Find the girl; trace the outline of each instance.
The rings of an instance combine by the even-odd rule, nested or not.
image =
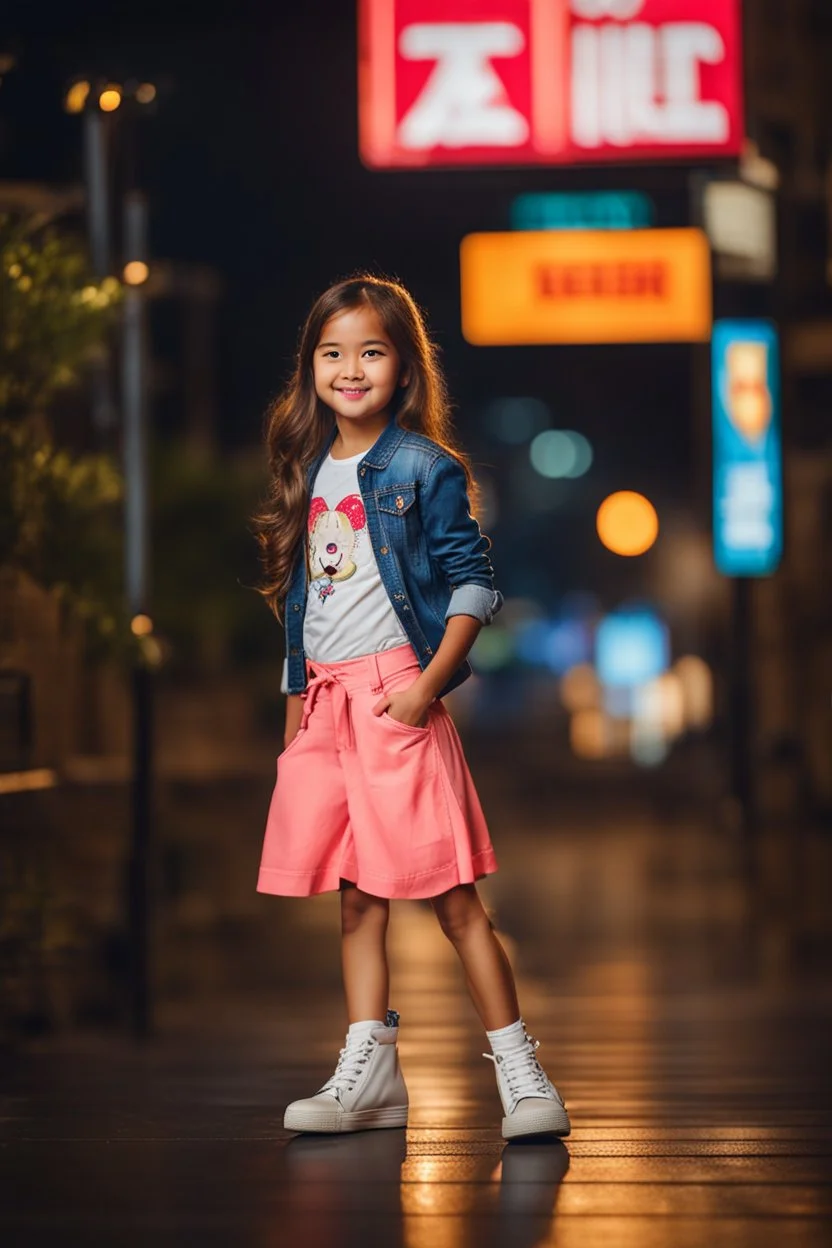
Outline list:
[[[272,484],[269,507],[257,522],[268,582],[261,590],[286,631],[286,731],[265,833],[257,889],[263,893],[298,896],[340,889],[343,975],[350,1027],[334,1073],[314,1096],[288,1105],[283,1125],[295,1131],[340,1132],[407,1124],[408,1096],[397,1058],[398,1014],[388,1008],[387,928],[390,898],[429,898],[443,930],[460,957],[472,999],[489,1039],[504,1111],[504,1138],[546,1133],[568,1136],[571,1127],[561,1097],[544,1072],[520,1016],[512,970],[474,885],[497,866],[482,810],[456,730],[441,698],[472,674],[467,655],[479,631],[501,607],[484,538],[469,508],[476,491],[467,457],[453,444],[444,381],[419,311],[409,293],[395,282],[363,276],[334,285],[317,299],[303,329],[293,378],[270,411],[266,435]]]

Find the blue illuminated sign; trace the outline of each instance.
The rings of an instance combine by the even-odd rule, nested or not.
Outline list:
[[[714,324],[712,343],[713,422],[713,502],[714,560],[719,571],[726,576],[764,576],[773,573],[781,560],[783,540],[782,456],[780,430],[778,341],[776,327],[768,321],[723,321]]]
[[[511,228],[518,230],[574,230],[597,229],[622,230],[650,227],[654,219],[653,203],[642,192],[614,191],[577,193],[566,192],[526,193],[514,198],[511,207]]]

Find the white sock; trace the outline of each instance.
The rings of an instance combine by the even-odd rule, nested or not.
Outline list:
[[[516,1047],[525,1040],[525,1029],[522,1017],[515,1022],[503,1028],[486,1032],[493,1053],[502,1052]]]
[[[350,1024],[348,1031],[348,1038],[363,1038],[367,1036],[375,1029],[384,1027],[385,1023],[380,1020],[364,1020]]]

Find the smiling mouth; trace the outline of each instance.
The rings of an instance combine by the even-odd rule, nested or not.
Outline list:
[[[337,392],[351,398],[359,397],[364,394],[367,393],[369,388],[336,388]]]

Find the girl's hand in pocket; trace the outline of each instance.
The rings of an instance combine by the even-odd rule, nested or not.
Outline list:
[[[373,707],[373,713],[377,716],[381,716],[386,712],[393,719],[410,726],[425,727],[428,721],[427,711],[431,701],[425,701],[424,697],[412,688],[383,696]]]

